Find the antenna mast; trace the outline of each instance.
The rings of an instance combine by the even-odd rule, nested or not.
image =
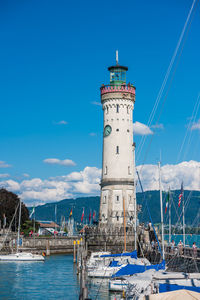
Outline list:
[[[116,50],[116,65],[118,65],[118,60],[119,62],[118,55],[118,50]]]

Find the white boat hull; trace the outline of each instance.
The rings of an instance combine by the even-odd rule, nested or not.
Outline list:
[[[9,262],[26,261],[43,261],[45,260],[43,256],[41,255],[40,255],[29,253],[21,252],[23,253],[19,253],[4,255],[0,255],[0,262]]]
[[[124,265],[117,267],[107,267],[101,268],[88,272],[88,277],[99,278],[111,278],[111,276],[117,272],[121,267],[124,267]]]

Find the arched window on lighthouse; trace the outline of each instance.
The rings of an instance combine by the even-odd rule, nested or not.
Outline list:
[[[107,115],[109,112],[109,107],[107,105],[106,110]]]
[[[119,154],[119,146],[116,146],[116,154]]]
[[[116,107],[116,112],[119,113],[119,104],[117,104]]]
[[[119,203],[119,195],[116,195],[116,203]]]
[[[104,173],[104,175],[107,175],[107,166],[105,166]]]
[[[128,175],[131,175],[130,165],[129,167],[128,165]]]
[[[129,114],[129,107],[127,105],[127,114]]]

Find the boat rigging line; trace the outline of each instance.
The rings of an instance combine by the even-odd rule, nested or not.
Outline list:
[[[0,252],[3,248],[8,235],[10,232],[12,224],[17,213],[18,209],[20,205],[20,202],[19,202],[16,207],[15,212],[13,216],[8,229],[4,239],[2,243],[2,246],[0,248]]]
[[[196,119],[200,104],[200,92],[197,97],[197,99],[193,110],[192,115],[190,119],[190,121],[187,127],[186,131],[182,144],[180,148],[180,150],[178,154],[176,164],[180,161],[180,159],[188,134],[190,131],[190,133],[187,145],[185,151],[184,155],[183,156],[183,162],[185,158],[188,151],[189,146],[191,142],[191,136],[192,132],[191,127],[192,129],[192,124],[196,122]]]
[[[175,49],[169,65],[163,81],[160,89],[155,102],[151,113],[147,124],[148,127],[151,127],[153,120],[164,91],[166,85],[170,75],[172,69],[180,47],[182,42],[183,41],[186,29],[188,28],[187,32],[188,34],[189,30],[192,20],[191,16],[193,12],[194,6],[196,10],[198,0],[193,0],[192,6],[191,7],[184,25],[182,31]],[[175,73],[178,65],[179,59],[178,59],[173,75],[171,79],[169,88],[168,89],[165,97],[162,104],[162,108],[159,116],[156,123],[159,121],[163,107],[170,89]],[[140,142],[138,149],[137,157],[137,161],[139,160],[144,144],[146,140],[146,136],[143,136]],[[181,50],[179,54],[179,58],[181,56],[185,42],[186,41],[183,42]],[[148,149],[149,150],[153,138],[152,134]],[[142,165],[143,165],[146,159],[147,153],[146,151],[146,154]],[[186,40],[187,35],[186,34],[185,39]],[[191,17],[191,22],[190,20]],[[189,22],[189,27],[188,25]]]

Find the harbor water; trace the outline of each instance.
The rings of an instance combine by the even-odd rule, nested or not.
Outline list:
[[[200,248],[200,235],[194,234],[186,234],[185,236],[186,246],[192,247],[193,243],[194,242],[195,242],[197,247]],[[171,240],[174,240],[176,245],[180,242],[180,239],[183,243],[183,235],[181,234],[175,234],[171,235]],[[169,241],[169,235],[165,235],[164,238],[168,243]]]
[[[80,288],[79,283],[79,279],[76,272],[76,267],[73,261],[73,255],[53,255],[46,258],[45,262],[8,262],[10,263],[0,262],[0,299],[28,300],[32,299],[43,300],[56,299],[63,300],[61,299],[72,300],[79,299],[79,292]],[[89,282],[89,298],[99,300],[110,299],[114,299],[115,295],[109,295],[108,290],[108,281],[97,280],[96,282]]]
[[[19,300],[39,299],[51,300],[60,299],[58,300],[67,299],[72,300],[79,299],[79,293],[80,289],[79,280],[79,276],[77,276],[76,264],[73,263],[73,255],[61,254],[63,255],[53,255],[46,257],[45,262],[0,262],[0,299]],[[89,297],[93,300],[116,300],[120,299],[120,296],[108,292],[108,280],[94,279],[88,282]],[[200,247],[200,235],[186,235],[186,244],[191,245],[195,241],[198,247]],[[175,241],[177,246],[179,241],[183,239],[182,235],[173,235],[172,237]],[[168,237],[166,234],[165,238],[168,242]]]

